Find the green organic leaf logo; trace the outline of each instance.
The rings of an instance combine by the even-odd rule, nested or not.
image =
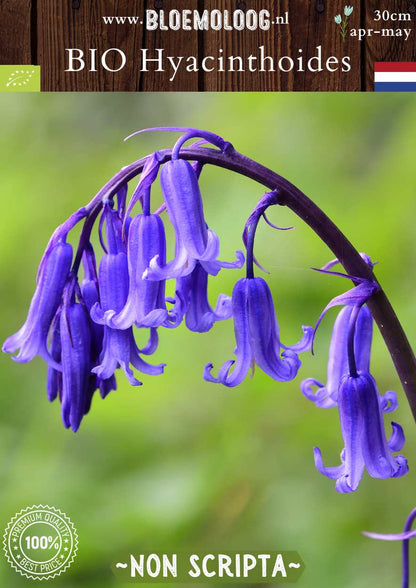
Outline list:
[[[30,65],[0,65],[0,92],[40,92],[40,66]]]
[[[15,71],[11,73],[6,84],[6,87],[14,86],[13,87],[19,86],[23,86],[27,84],[35,73],[35,69],[29,70],[20,70],[16,69]]]

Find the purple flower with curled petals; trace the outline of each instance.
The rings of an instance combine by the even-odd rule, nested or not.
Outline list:
[[[128,297],[129,287],[129,278],[127,257],[121,234],[121,227],[116,212],[107,207],[105,211],[106,219],[106,229],[108,245],[108,253],[104,255],[100,263],[98,279],[100,295],[100,304],[95,304],[91,310],[91,317],[100,323],[108,310],[115,311],[116,314],[120,313],[125,306]],[[92,369],[93,373],[103,380],[111,378],[118,367],[122,368],[131,385],[141,385],[140,381],[136,379],[130,364],[140,371],[147,374],[156,375],[163,373],[164,364],[153,366],[144,361],[140,356],[131,327],[126,329],[113,329],[105,324],[102,352],[100,358],[100,364]]]
[[[327,381],[325,385],[314,378],[308,378],[302,381],[301,390],[305,397],[312,401],[318,408],[329,408],[337,406],[338,392],[341,380],[349,371],[348,363],[347,342],[351,315],[353,306],[347,306],[341,310],[336,319],[334,326],[330,345],[327,372]],[[367,307],[363,306],[360,310],[357,319],[354,345],[357,355],[356,359],[358,370],[369,372],[371,344],[372,340],[373,321],[371,313]],[[318,386],[316,392],[312,391],[314,386]]]
[[[286,346],[281,343],[279,326],[276,318],[273,301],[270,290],[266,282],[261,277],[254,277],[254,240],[259,220],[262,216],[267,220],[265,213],[268,207],[278,203],[278,191],[273,191],[263,196],[248,218],[243,234],[243,241],[247,249],[247,260],[246,277],[237,281],[232,294],[232,311],[236,341],[236,360],[229,360],[220,368],[217,379],[211,375],[213,364],[206,364],[204,371],[204,378],[208,381],[222,384],[230,387],[240,384],[246,376],[250,368],[256,364],[266,373],[276,381],[289,381],[295,378],[301,365],[298,353],[308,350],[311,346],[313,331],[311,327],[303,327],[304,335],[298,343],[292,346]]]
[[[130,364],[141,372],[150,375],[158,375],[163,374],[164,364],[152,365],[144,361],[140,356],[140,351],[135,341],[132,328],[124,330],[112,329],[106,326],[104,329],[103,351],[101,357],[101,363],[91,371],[97,375],[103,380],[107,380],[112,377],[118,367],[122,368],[130,384],[135,386],[143,384],[134,375],[133,371],[130,367]]]
[[[173,159],[165,164],[162,168],[160,178],[162,191],[170,219],[174,225],[182,245],[189,257],[197,259],[203,256],[206,250],[208,242],[208,233],[203,210],[203,205],[196,172],[190,162],[180,159]]]
[[[301,382],[301,390],[305,397],[315,403],[318,408],[332,408],[337,406],[339,386],[343,377],[349,373],[348,350],[348,339],[351,317],[353,310],[353,306],[347,306],[339,312],[334,325],[329,351],[329,355],[327,371],[327,381],[325,385],[315,378],[307,378]],[[373,329],[373,320],[370,310],[365,305],[360,308],[356,321],[354,339],[355,358],[358,372],[369,372]],[[396,393],[388,390],[380,399],[383,412],[393,412],[398,406]],[[313,391],[313,386],[317,386],[317,391]]]
[[[91,314],[96,321],[116,329],[127,329],[134,324],[138,327],[157,327],[163,324],[168,324],[168,315],[165,302],[165,280],[153,281],[143,279],[143,275],[151,260],[157,255],[160,262],[164,265],[166,248],[164,227],[161,219],[158,215],[150,214],[140,214],[135,216],[129,226],[127,250],[128,276],[129,289],[125,305],[118,311],[112,308],[103,313],[98,311],[98,303]]]
[[[145,272],[144,277],[151,280],[160,280],[180,277],[189,274],[193,269],[197,261],[203,263],[207,272],[215,276],[222,267],[241,267],[244,262],[244,255],[238,250],[235,262],[222,262],[218,260],[219,250],[219,240],[215,232],[209,229],[205,220],[204,215],[202,198],[198,182],[200,168],[185,160],[179,158],[180,148],[184,141],[195,136],[194,132],[191,130],[178,141],[173,151],[172,159],[162,166],[160,176],[162,191],[169,217],[175,232],[175,258],[164,265],[157,254],[149,264],[149,269]],[[222,140],[221,145],[230,145]]]
[[[301,383],[301,390],[305,397],[314,402],[317,407],[322,408],[336,407],[338,390],[342,377],[349,373],[351,360],[357,363],[357,369],[363,371],[369,371],[373,326],[372,314],[364,304],[378,288],[377,282],[365,280],[358,280],[359,284],[355,287],[330,301],[321,314],[315,327],[315,333],[321,321],[329,309],[338,305],[345,305],[338,315],[334,325],[329,352],[327,375],[327,385],[323,384],[314,378],[308,378]],[[350,276],[329,270],[340,261],[336,259],[327,264],[321,269],[316,271],[324,273],[348,278]],[[362,257],[370,267],[374,265],[368,255],[361,253]],[[353,329],[354,333],[354,341],[348,342]],[[352,357],[352,350],[352,344],[356,355]],[[311,389],[315,386],[319,389],[315,392]]]
[[[64,288],[69,275],[72,259],[72,246],[63,240],[53,245],[46,253],[41,262],[41,270],[38,277],[36,290],[32,298],[27,318],[20,330],[5,341],[2,348],[4,352],[13,353],[19,349],[18,355],[13,357],[15,361],[24,363],[33,359],[36,355],[40,355],[47,363],[59,369],[47,348],[48,333],[55,314],[60,304]]]
[[[232,295],[232,312],[234,320],[234,328],[236,340],[236,360],[227,361],[220,369],[217,379],[211,375],[213,364],[207,364],[204,371],[204,379],[231,387],[241,383],[254,363],[276,381],[289,381],[295,378],[301,364],[297,354],[310,348],[312,333],[312,327],[303,327],[304,336],[300,342],[291,347],[284,346],[280,341],[280,335],[272,298],[268,285],[261,277],[254,278],[243,278],[236,282]]]
[[[393,431],[389,441],[385,436],[382,410],[375,381],[369,373],[362,372],[344,376],[338,392],[338,403],[342,434],[344,441],[344,448],[341,454],[341,465],[336,467],[324,467],[320,449],[315,446],[314,451],[315,464],[319,472],[331,479],[336,480],[336,490],[341,493],[347,493],[355,491],[358,487],[365,468],[371,477],[378,478],[401,477],[408,472],[407,460],[401,455],[394,457],[391,453],[400,451],[404,444],[405,440],[402,428],[396,423],[392,422]]]
[[[172,314],[180,319],[184,316],[186,325],[189,330],[196,332],[208,332],[216,321],[229,319],[232,315],[231,298],[223,294],[219,295],[215,308],[213,310],[209,304],[207,291],[208,281],[208,274],[201,263],[197,262],[191,273],[184,277],[177,279],[174,303]]]
[[[318,406],[325,408],[338,405],[344,448],[341,455],[341,465],[336,467],[324,467],[320,449],[315,446],[314,453],[315,464],[319,472],[331,479],[336,480],[336,490],[341,493],[348,493],[357,490],[365,468],[373,478],[400,477],[408,472],[406,459],[402,456],[393,457],[392,453],[401,450],[405,441],[402,428],[396,423],[392,423],[393,432],[388,442],[385,436],[383,420],[383,413],[392,411],[398,406],[395,392],[388,392],[382,397],[378,392],[376,384],[369,372],[372,334],[372,317],[370,311],[364,305],[379,288],[376,281],[353,278],[359,285],[330,301],[319,318],[317,326],[327,311],[336,305],[345,305],[344,309],[339,313],[334,328],[331,342],[328,369],[328,379],[326,387],[313,379],[304,380],[301,386],[302,392]],[[319,385],[318,391],[314,394],[311,389],[311,385]],[[346,277],[351,277],[324,269],[324,273],[332,273]],[[367,255],[366,262],[372,265]]]
[[[91,403],[90,385],[91,371],[91,322],[84,304],[76,302],[75,292],[79,290],[76,275],[72,273],[65,287],[63,295],[63,302],[55,317],[52,328],[50,353],[55,360],[60,362],[60,371],[48,366],[47,386],[48,398],[51,402],[58,396],[61,403],[62,420],[66,428],[72,428],[75,433],[78,429],[83,417],[88,411]]]
[[[85,270],[85,277],[79,289],[75,275],[71,275],[64,290],[62,306],[58,310],[51,329],[51,336],[50,353],[54,360],[60,364],[60,371],[51,366],[48,367],[47,380],[48,400],[53,401],[58,395],[61,403],[62,420],[66,428],[72,428],[74,432],[78,430],[83,416],[89,412],[94,391],[98,388],[103,399],[112,390],[116,390],[116,382],[114,377],[104,380],[91,373],[92,366],[96,365],[101,352],[103,337],[103,327],[92,322],[89,316],[88,312],[92,304],[96,301],[98,293],[95,275],[95,262],[91,244],[84,251],[83,261]],[[75,293],[81,302],[76,302]]]
[[[186,250],[182,245],[181,237],[177,238],[175,245],[176,254],[174,259],[163,266],[160,263],[158,256],[156,256],[150,261],[149,266],[143,274],[144,279],[153,280],[164,280],[182,277],[190,274],[198,262],[202,265],[207,273],[216,276],[222,268],[233,269],[241,268],[244,264],[244,254],[239,250],[236,251],[236,260],[231,262],[222,261],[218,259],[220,246],[219,245],[219,238],[213,230],[207,228],[208,237],[207,246],[203,255],[197,258],[190,257]]]

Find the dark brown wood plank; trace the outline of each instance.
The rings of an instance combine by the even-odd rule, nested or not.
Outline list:
[[[0,63],[5,65],[24,64],[36,64],[32,61],[31,46],[31,28],[32,6],[32,0],[0,0]]]
[[[113,24],[106,25],[102,20],[102,16],[139,16],[143,19],[144,3],[133,0],[99,0],[92,2],[85,0],[38,0],[38,44],[39,62],[42,66],[42,90],[50,91],[139,91],[140,75],[138,68],[138,52],[142,44],[143,30],[141,25]],[[87,68],[80,72],[65,72],[67,65],[67,57],[66,48],[78,48],[88,52],[92,49],[97,49],[97,72],[89,72]],[[101,68],[100,61],[103,52],[111,48],[117,48],[124,52],[128,61],[121,71],[113,73]],[[115,69],[121,61],[116,52],[111,52],[108,56],[108,66]]]
[[[171,56],[176,58],[180,56],[184,57],[184,61],[189,56],[194,56],[198,58],[199,45],[198,44],[198,31],[193,30],[189,31],[177,30],[164,31],[157,30],[145,32],[143,47],[149,49],[149,57],[157,57],[154,53],[155,49],[164,49],[164,56]],[[177,73],[172,81],[168,80],[173,72],[170,68],[164,73],[151,71],[143,73],[143,83],[141,87],[142,91],[197,91],[199,77],[198,72],[186,71],[184,67],[179,67]],[[181,11],[186,9],[191,10],[197,10],[199,4],[197,0],[149,0],[147,3],[147,10],[164,10],[166,16],[170,10],[175,9]]]
[[[366,13],[365,24],[367,29],[388,29],[409,28],[413,29],[407,41],[402,37],[387,37],[380,34],[374,34],[366,38],[366,67],[365,86],[363,90],[374,91],[374,62],[379,61],[416,61],[416,34],[415,30],[416,14],[416,4],[414,1],[402,0],[367,0],[366,5]],[[385,9],[391,14],[409,14],[412,21],[374,21],[374,11],[379,9],[382,13]]]
[[[207,31],[203,33],[203,49],[204,55],[211,55],[215,58],[219,58],[221,49],[221,55],[227,59],[232,56],[242,56],[244,63],[244,67],[247,68],[247,59],[251,55],[256,57],[260,55],[259,47],[264,46],[265,55],[269,55],[275,59],[282,39],[287,37],[286,26],[273,26],[267,31],[258,30],[228,31],[223,29],[218,31]],[[204,74],[204,91],[258,91],[279,90],[284,89],[277,73],[267,71],[256,73],[247,71],[237,71],[228,73],[216,71]],[[216,10],[232,12],[237,9],[242,11],[268,9],[276,15],[283,14],[288,8],[288,0],[276,2],[257,0],[249,0],[237,3],[231,0],[205,0],[204,7],[210,11]]]
[[[301,0],[290,0],[291,12],[295,17],[291,30],[291,49],[294,55],[298,47],[302,49],[308,59],[318,54],[317,47],[322,46],[323,64],[330,56],[336,56],[341,63],[343,57],[350,57],[351,70],[347,72],[341,71],[341,67],[335,72],[322,72],[316,73],[308,71],[295,73],[292,86],[287,89],[297,91],[359,91],[361,87],[361,48],[359,43],[347,35],[344,41],[334,20],[335,16],[340,13],[343,8],[344,4],[333,3],[328,0],[316,0],[305,3]],[[349,19],[349,28],[360,26],[361,16],[361,7],[358,2],[354,2],[354,10]]]
[[[335,9],[331,7],[323,0],[307,2],[303,0],[280,0],[276,2],[263,0],[248,0],[236,6],[256,10],[267,8],[274,17],[289,14],[289,25],[275,25],[268,31],[223,31],[204,33],[204,54],[216,54],[219,47],[228,55],[241,55],[246,58],[251,54],[258,55],[260,46],[264,46],[267,54],[271,56],[276,64],[282,56],[291,56],[295,61],[302,56],[305,64],[311,58],[318,55],[317,47],[322,45],[322,59],[323,65],[330,56],[337,56],[340,60],[347,55],[351,57],[351,71],[326,73],[302,72],[238,72],[226,75],[219,73],[206,74],[204,80],[204,89],[212,91],[286,91],[290,90],[317,91],[340,91],[360,89],[360,45],[350,39],[343,42],[338,28],[334,21]],[[205,7],[211,10],[215,8],[235,10],[236,5],[230,0],[206,0]],[[358,24],[360,20],[360,6],[356,6],[350,21]],[[282,63],[286,69],[289,62],[286,58]]]

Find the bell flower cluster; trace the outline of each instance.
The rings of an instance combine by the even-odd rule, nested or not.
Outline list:
[[[171,150],[158,151],[121,169],[86,206],[79,209],[53,232],[40,263],[34,293],[24,325],[3,343],[3,351],[13,354],[14,361],[27,362],[40,355],[47,364],[47,397],[51,402],[59,398],[63,424],[75,432],[90,409],[96,391],[103,399],[117,388],[116,375],[121,371],[132,386],[140,386],[145,377],[162,375],[167,365],[152,360],[161,336],[183,324],[192,332],[204,333],[212,329],[218,321],[232,320],[235,335],[234,355],[219,366],[207,363],[202,373],[205,381],[229,387],[239,386],[256,366],[276,382],[287,382],[295,379],[301,366],[300,354],[311,350],[317,327],[328,310],[335,306],[343,306],[336,319],[330,344],[326,383],[309,377],[300,384],[303,394],[319,408],[338,408],[343,445],[340,465],[326,467],[319,447],[314,449],[315,466],[322,474],[335,481],[336,490],[345,493],[356,491],[365,470],[374,478],[401,477],[408,472],[407,461],[399,452],[404,444],[403,429],[393,421],[391,436],[385,434],[383,416],[398,407],[395,392],[379,393],[370,369],[370,360],[373,320],[367,303],[380,287],[374,279],[363,279],[331,271],[338,260],[329,263],[321,271],[353,279],[354,287],[331,301],[323,311],[315,328],[304,326],[299,342],[289,345],[283,343],[272,294],[267,281],[256,273],[264,270],[254,253],[256,232],[262,222],[276,229],[267,216],[269,207],[285,204],[285,182],[263,195],[247,218],[242,234],[245,252],[237,250],[234,259],[223,261],[220,255],[220,238],[207,221],[199,180],[205,163],[213,159],[222,165],[222,159],[238,160],[238,172],[251,176],[253,162],[236,153],[230,143],[214,133],[182,127],[157,128],[148,130],[180,132],[180,136]],[[220,294],[215,304],[210,303],[209,284],[220,272],[242,269],[246,271],[236,279],[231,295]],[[198,160],[194,162],[183,146],[189,141],[198,149]],[[72,231],[79,223],[83,223],[75,252],[71,243]],[[159,181],[163,200],[158,207],[154,205],[154,186]],[[165,227],[171,225],[174,243],[167,248]],[[136,339],[137,332],[145,330],[144,345],[138,346]],[[138,184],[131,189],[132,179],[140,172]],[[372,267],[370,257],[363,255],[364,260]]]
[[[151,362],[150,357],[157,349],[161,330],[174,329],[183,322],[190,331],[201,333],[209,331],[217,321],[233,319],[237,345],[235,361],[227,361],[215,377],[211,374],[212,365],[208,364],[203,372],[205,380],[231,386],[241,383],[255,363],[276,381],[289,381],[296,376],[300,366],[299,353],[309,349],[313,330],[308,326],[300,343],[288,348],[281,341],[271,293],[265,280],[253,274],[254,235],[258,222],[268,207],[277,203],[276,192],[266,194],[250,216],[244,229],[243,241],[247,251],[247,275],[237,281],[231,297],[222,293],[213,307],[209,300],[209,282],[222,270],[243,268],[245,254],[238,250],[233,261],[220,260],[220,239],[206,221],[199,181],[202,164],[181,158],[184,142],[197,139],[193,145],[207,142],[224,154],[232,151],[232,145],[215,134],[193,129],[157,128],[182,132],[167,162],[158,151],[146,159],[139,181],[128,202],[129,188],[126,167],[85,207],[76,212],[53,233],[40,263],[36,287],[25,323],[20,330],[5,341],[3,351],[14,354],[14,361],[26,362],[39,355],[47,362],[47,396],[50,401],[60,398],[63,425],[77,432],[83,418],[89,411],[96,390],[104,398],[117,387],[116,374],[120,369],[132,386],[142,385],[142,375],[154,376],[163,374],[166,364]],[[172,260],[167,258],[165,226],[168,221],[172,226],[175,240]],[[163,202],[156,211],[152,207],[152,188],[159,177]],[[68,239],[71,230],[82,220],[84,224],[75,253]],[[148,341],[142,348],[136,342],[136,331],[145,329]],[[174,280],[174,297],[166,296],[166,283]],[[93,230],[96,226],[98,238],[94,239]],[[92,244],[98,240],[99,248]]]

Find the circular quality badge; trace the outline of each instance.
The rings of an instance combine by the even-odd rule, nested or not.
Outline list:
[[[12,567],[23,576],[37,580],[51,579],[59,575],[69,567],[76,556],[78,545],[78,537],[75,527],[67,515],[56,508],[45,505],[35,505],[23,509],[12,518],[6,528],[3,538],[4,551],[7,559]]]

